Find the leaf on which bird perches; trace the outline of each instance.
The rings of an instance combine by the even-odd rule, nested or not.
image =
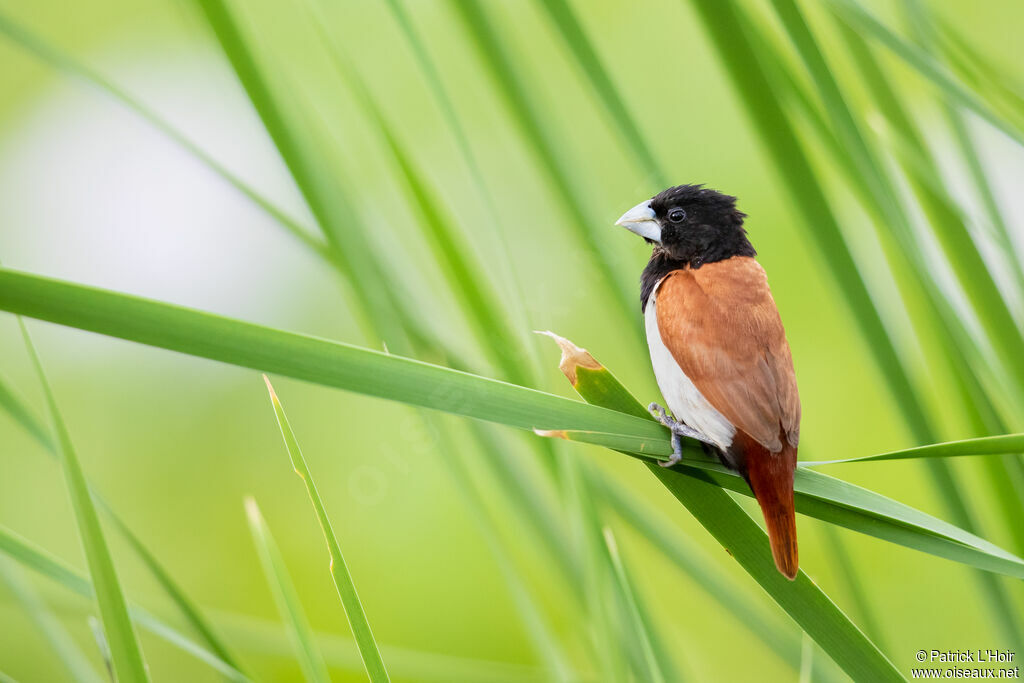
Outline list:
[[[713,536],[722,546],[778,603],[803,628],[855,679],[902,681],[898,671],[816,585],[802,571],[792,583],[776,570],[764,532],[718,484],[707,481],[700,470],[686,473],[687,468],[666,469],[647,461],[649,469]],[[633,397],[617,379],[585,350],[558,336],[547,332],[559,345],[562,351],[560,367],[581,397],[588,402],[654,421],[643,405]],[[589,437],[622,437],[626,435],[576,432],[569,430],[555,430],[546,435],[581,441],[585,434]],[[669,436],[666,428],[662,447],[668,446]],[[695,459],[700,449],[692,447]]]
[[[589,403],[647,419],[654,420],[646,409],[619,381],[609,370],[602,365],[586,350],[576,345],[569,340],[550,331],[539,331],[536,333],[548,336],[558,344],[562,352],[559,367],[581,397]],[[585,439],[575,439],[559,434],[560,437],[583,441]]]
[[[578,378],[577,368],[581,367],[585,369],[600,371],[604,369],[587,350],[577,346],[569,340],[550,331],[536,331],[535,333],[548,336],[556,342],[562,351],[559,367],[574,387],[578,384]]]
[[[653,421],[649,412],[624,386],[612,373],[592,356],[589,351],[550,331],[540,331],[536,333],[551,337],[563,352],[558,366],[580,396],[589,403]],[[535,430],[538,435],[606,447],[634,457],[664,461],[672,454],[669,430],[665,430],[663,438],[649,438],[623,434],[576,430]],[[684,454],[700,461],[708,460],[697,446],[687,448],[688,440],[684,440]]]
[[[1009,576],[1024,578],[1024,560],[983,539],[927,514],[876,493],[801,467],[795,475],[795,497],[798,512],[917,550]],[[614,376],[587,352],[569,341],[550,333],[544,333],[553,338],[562,350],[561,368],[572,383],[572,371],[575,375],[574,388],[586,402],[653,420],[643,407]],[[665,460],[671,451],[667,429],[663,439],[614,433],[568,430],[554,430],[540,435],[603,446],[640,459],[653,468],[652,459]],[[684,439],[684,459],[672,471],[686,479],[696,478],[745,496],[752,496],[749,486],[735,473],[708,457],[692,442]],[[978,445],[981,451],[1006,448],[1008,443],[1015,443],[1013,434],[1004,439]],[[667,475],[663,471],[654,473],[670,488],[685,484],[679,477]],[[928,456],[937,456],[941,449],[925,449]],[[967,447],[960,443],[949,446],[959,452]]]

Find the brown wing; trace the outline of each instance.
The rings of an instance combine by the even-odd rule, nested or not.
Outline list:
[[[674,271],[663,280],[657,292],[657,323],[663,341],[683,371],[707,400],[735,426],[774,453],[782,450],[781,436],[794,448],[799,440],[800,404],[790,350],[779,314],[769,289],[765,272],[752,257],[735,257],[698,268]]]

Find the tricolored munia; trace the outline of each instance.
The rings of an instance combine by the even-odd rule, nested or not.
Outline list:
[[[672,431],[673,458],[663,465],[673,466],[681,457],[681,435],[697,439],[727,467],[742,475],[755,495],[764,516],[775,563],[781,573],[793,580],[799,570],[793,492],[801,410],[789,344],[763,268],[759,265],[743,224],[746,216],[736,208],[736,198],[698,185],[680,185],[666,190],[627,211],[616,223],[653,243],[653,252],[641,278],[641,303],[652,364],[662,394],[675,419],[656,404],[650,406],[653,415]]]

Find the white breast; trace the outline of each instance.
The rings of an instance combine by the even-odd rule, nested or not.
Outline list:
[[[707,436],[723,450],[729,449],[736,431],[734,426],[710,404],[682,370],[664,343],[657,323],[656,298],[660,281],[651,293],[645,308],[645,328],[653,367],[659,388],[674,417]]]

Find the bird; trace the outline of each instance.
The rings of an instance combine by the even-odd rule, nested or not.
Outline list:
[[[673,467],[682,457],[682,436],[699,440],[706,451],[745,479],[762,510],[776,568],[791,581],[796,578],[799,566],[793,490],[798,448],[801,408],[791,350],[764,271],[744,227],[745,214],[737,208],[737,198],[695,183],[671,187],[630,209],[616,222],[654,246],[640,279],[641,305],[652,366],[662,395],[672,415],[655,402],[648,407],[654,417],[672,431],[673,456],[661,465]]]

